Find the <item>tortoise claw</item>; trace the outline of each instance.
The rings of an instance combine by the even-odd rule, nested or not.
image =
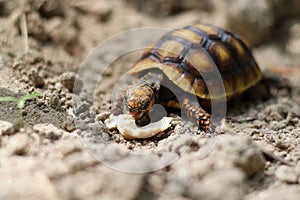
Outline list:
[[[216,125],[213,123],[211,123],[208,128],[207,132],[210,133],[214,133],[216,129]]]

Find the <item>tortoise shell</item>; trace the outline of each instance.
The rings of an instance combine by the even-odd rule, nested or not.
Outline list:
[[[262,74],[251,52],[245,43],[238,35],[212,25],[201,24],[197,24],[192,26],[187,26],[181,29],[177,29],[168,33],[155,43],[146,48],[141,59],[136,63],[130,71],[131,74],[135,74],[141,75],[152,69],[159,69],[174,83],[184,91],[194,94],[203,99],[219,99],[225,97],[231,97],[243,92],[245,90],[254,85],[262,78]],[[207,86],[214,88],[219,86],[215,81],[215,74],[217,69],[220,74],[224,85],[225,92],[220,92],[210,93]]]

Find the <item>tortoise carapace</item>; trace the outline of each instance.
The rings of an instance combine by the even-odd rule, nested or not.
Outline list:
[[[155,102],[170,107],[179,108],[179,101],[182,112],[197,122],[200,129],[208,132],[211,122],[211,115],[207,109],[203,109],[203,101],[206,104],[212,100],[227,100],[239,94],[254,85],[262,79],[262,74],[250,50],[238,35],[222,29],[213,25],[201,24],[197,24],[192,26],[187,26],[181,29],[177,29],[168,33],[155,43],[146,48],[141,59],[137,61],[128,73],[139,78],[127,88],[119,97],[114,107],[114,114],[119,114],[123,112],[124,106],[135,119],[137,121],[141,121],[148,116],[150,109]],[[175,98],[161,98],[163,81],[168,81],[178,88],[180,96]],[[223,81],[223,93],[219,92],[210,93],[209,87],[218,88],[214,75],[216,72],[220,74]],[[196,96],[197,102],[191,100],[190,95]]]

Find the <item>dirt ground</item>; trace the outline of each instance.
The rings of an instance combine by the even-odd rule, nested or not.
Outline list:
[[[8,1],[0,0],[0,97],[10,96],[19,98],[33,92],[40,92],[40,96],[26,101],[25,108],[18,110],[16,102],[6,101],[0,102],[0,199],[186,199],[196,199],[215,200],[223,199],[268,200],[280,199],[293,200],[300,199],[300,3],[296,0],[283,1],[261,0],[250,1],[243,0],[209,1],[147,0],[143,1],[133,0],[70,0],[44,0]],[[141,47],[155,41],[168,29],[178,28],[199,22],[211,23],[239,33],[248,40],[253,49],[254,55],[265,76],[281,80],[288,80],[284,86],[273,83],[268,86],[261,84],[242,95],[227,105],[227,120],[213,133],[208,134],[200,131],[190,123],[183,120],[176,114],[168,114],[173,117],[171,128],[159,137],[146,140],[127,141],[115,130],[110,132],[103,123],[114,97],[121,85],[120,78],[139,57]]]

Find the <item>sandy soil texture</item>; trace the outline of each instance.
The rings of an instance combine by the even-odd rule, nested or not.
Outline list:
[[[15,101],[0,101],[0,199],[159,199],[252,200],[260,199],[269,200],[280,199],[293,200],[300,199],[300,29],[300,3],[296,0],[283,1],[255,0],[250,2],[245,0],[208,1],[148,0],[86,0],[44,0],[8,1],[0,0],[0,97],[9,97],[21,98],[33,92],[39,92],[40,96],[26,100],[24,108],[19,110]],[[155,41],[168,30],[200,22],[214,24],[241,34],[253,48],[253,53],[265,76],[277,80],[285,80],[283,86],[276,82],[262,83],[251,89],[227,104],[227,119],[214,133],[208,134],[198,130],[193,124],[181,119],[178,113],[167,113],[173,118],[171,128],[158,137],[145,140],[126,140],[115,130],[111,131],[106,128],[103,122],[108,116],[114,98],[124,84],[121,79],[141,54],[141,48]]]

